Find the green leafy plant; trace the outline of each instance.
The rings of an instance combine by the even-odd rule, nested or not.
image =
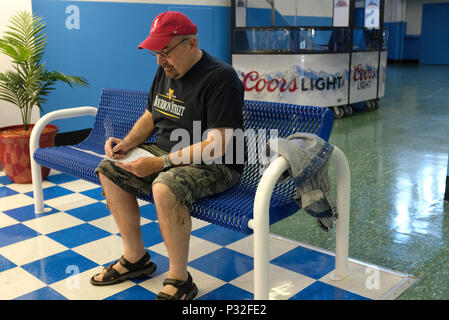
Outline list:
[[[47,101],[47,97],[51,91],[55,89],[55,83],[61,81],[73,88],[73,85],[88,86],[88,81],[82,77],[66,75],[58,71],[49,71],[45,68],[45,64],[42,60],[46,47],[47,41],[47,37],[44,31],[45,25],[41,18],[31,13],[24,11],[20,11],[10,18],[4,37],[0,39],[0,52],[8,56],[12,59],[12,68],[4,73],[0,73],[0,99],[7,101],[15,105],[20,109],[22,117],[23,127],[25,131],[29,130],[32,109],[36,105],[42,112],[42,104]]]

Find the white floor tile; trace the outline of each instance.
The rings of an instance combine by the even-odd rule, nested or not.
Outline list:
[[[197,284],[199,291],[197,297],[198,298],[209,293],[210,292],[225,284],[225,282],[206,273],[205,273],[193,268],[188,268],[188,270],[192,277],[195,284],[196,283]]]
[[[11,261],[17,265],[24,265],[31,262],[59,253],[68,249],[68,248],[57,242],[43,235],[37,237],[26,240],[13,244],[0,248],[0,254]]]
[[[89,224],[93,225],[99,228],[114,234],[120,233],[120,231],[112,215],[109,215],[104,217],[90,221],[89,220]],[[141,223],[140,225],[142,226],[151,222],[153,221],[148,219],[141,217]]]
[[[17,267],[5,271],[0,273],[0,300],[8,300],[16,298],[31,292],[37,290],[46,286],[46,284],[32,275],[21,268]]]
[[[49,175],[49,176],[53,175],[57,175],[63,173],[55,169],[51,169]]]
[[[192,218],[192,231],[199,229],[206,226],[210,224],[210,223],[196,218]]]
[[[85,223],[84,221],[79,219],[64,212],[59,212],[52,214],[41,217],[23,222],[24,225],[43,234],[47,234],[75,226]]]
[[[91,260],[100,265],[103,265],[112,261],[120,258],[124,253],[123,243],[121,238],[116,235],[112,235],[74,248],[73,247],[72,251],[76,252]]]
[[[33,185],[31,184],[12,184],[7,186],[9,188],[16,191],[20,193],[25,193],[34,191],[33,190]],[[45,180],[44,180],[42,184],[42,188],[44,189],[50,187],[55,186],[55,184],[49,181]]]
[[[189,262],[208,254],[220,248],[221,246],[200,238],[191,235],[190,241],[189,252],[188,260]],[[149,247],[148,249],[155,252],[168,257],[168,253],[165,245],[163,242],[156,245]]]
[[[270,235],[269,240],[270,245],[269,254],[269,260],[274,259],[298,246],[298,245],[291,242],[276,238]],[[253,244],[254,240],[254,235],[249,236],[244,238],[238,241],[232,243],[226,247],[249,256],[254,257],[254,248]]]
[[[333,271],[323,277],[320,281],[346,290],[371,299],[378,299],[382,297],[404,279],[404,277],[390,272],[386,272],[376,266],[372,266],[350,261],[348,263],[348,276],[342,280],[336,281],[331,280],[331,276]]]
[[[151,278],[140,283],[138,284],[142,287],[156,294],[158,294],[163,288],[163,282],[166,277],[167,279],[167,272],[163,273],[158,273],[157,269],[155,273]]]
[[[1,212],[0,213],[0,228],[2,228],[15,224],[19,223],[20,222],[16,220],[5,214]]]
[[[100,187],[99,185],[95,184],[82,180],[75,180],[68,182],[59,184],[60,187],[70,190],[74,192],[81,192],[93,189]]]
[[[141,206],[143,206],[149,204],[150,202],[144,200],[138,199],[137,200],[139,208]]]
[[[50,285],[50,287],[62,295],[71,300],[101,300],[127,289],[135,285],[132,281],[127,281],[111,286],[95,286],[90,283],[90,280],[93,275],[102,271],[102,267],[97,267],[81,273],[73,275],[65,279]]]
[[[111,215],[90,221],[88,223],[97,227],[113,234],[116,234],[120,232],[118,227],[112,215]]]
[[[52,199],[44,201],[44,203],[60,211],[66,211],[84,206],[97,202],[97,201],[91,198],[77,193],[73,193],[75,194],[70,194]]]
[[[166,257],[168,257],[168,253],[165,245],[164,242],[162,242],[152,246],[148,247],[147,249],[155,252]]]
[[[17,194],[9,196],[8,196],[1,198],[0,205],[0,211],[5,211],[33,204],[33,198],[28,196],[24,194]]]
[[[304,275],[299,274],[283,268],[270,264],[269,266],[270,282],[269,299],[276,300],[286,300],[305,288],[315,282],[315,280]],[[231,281],[230,283],[254,294],[254,272],[251,271]]]
[[[193,236],[191,236],[191,237],[188,260],[189,262],[206,255],[214,251],[219,249],[221,246],[218,245],[203,239]]]

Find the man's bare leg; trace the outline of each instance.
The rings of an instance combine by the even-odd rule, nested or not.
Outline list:
[[[124,245],[124,255],[125,259],[132,263],[136,262],[144,255],[146,250],[143,243],[140,224],[140,210],[135,195],[129,193],[124,190],[100,173],[99,176],[101,182],[105,193],[108,206],[115,221],[119,229]],[[121,274],[122,274],[128,271],[119,263],[115,263],[114,268]],[[103,272],[95,276],[94,279],[101,282],[105,269]]]
[[[184,281],[188,279],[187,267],[191,226],[191,217],[189,212],[179,202],[169,187],[162,183],[156,183],[153,187],[153,196],[157,210],[159,226],[168,252],[169,260],[169,265],[168,278],[170,278]],[[170,285],[166,285],[162,291],[167,294],[171,295],[175,294],[178,289]]]

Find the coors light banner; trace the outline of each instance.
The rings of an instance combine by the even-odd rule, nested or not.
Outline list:
[[[329,107],[348,104],[349,52],[341,54],[319,54],[303,55],[299,54],[279,55],[253,55],[237,54],[232,56],[233,65],[243,82],[245,89],[245,100],[258,100],[324,107]]]
[[[350,104],[368,100],[377,99],[378,74],[379,52],[352,52],[351,67],[350,90]]]

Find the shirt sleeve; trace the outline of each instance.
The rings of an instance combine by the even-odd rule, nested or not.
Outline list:
[[[235,73],[231,70],[226,69],[215,77],[208,89],[207,98],[207,129],[224,127],[235,128],[243,128],[243,110],[244,96],[243,85]]]

